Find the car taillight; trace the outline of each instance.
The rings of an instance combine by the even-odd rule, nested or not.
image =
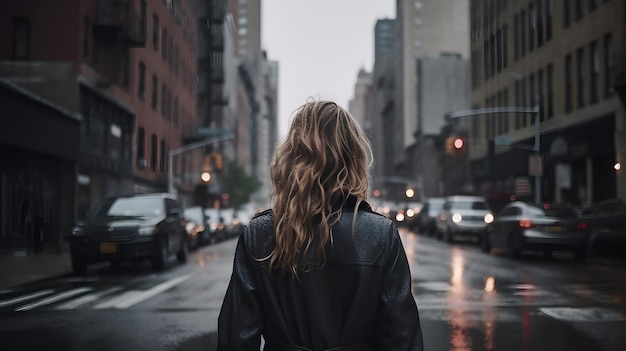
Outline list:
[[[587,229],[587,223],[585,222],[579,222],[576,224],[576,228],[579,229],[583,230]]]
[[[534,224],[530,221],[532,220],[527,219],[523,219],[519,221],[518,225],[522,228],[530,228],[534,226]]]

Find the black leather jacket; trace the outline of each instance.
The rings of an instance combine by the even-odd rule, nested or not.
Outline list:
[[[304,271],[294,280],[289,273],[269,272],[266,261],[260,259],[268,256],[272,249],[273,216],[270,210],[255,216],[239,238],[235,255],[232,277],[220,312],[218,324],[218,350],[259,350],[261,334],[265,339],[265,351],[313,350],[354,351],[369,350],[400,351],[404,350],[423,351],[422,335],[417,307],[411,291],[411,279],[408,262],[397,229],[390,220],[372,211],[367,203],[362,203],[357,212],[354,237],[352,233],[353,206],[344,208],[341,219],[332,229],[332,245],[328,244],[326,264],[320,267],[316,262],[315,248],[306,261]]]

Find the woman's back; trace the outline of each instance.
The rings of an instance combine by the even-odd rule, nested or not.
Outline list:
[[[351,347],[355,350],[421,350],[421,335],[416,306],[410,291],[411,283],[408,264],[397,231],[390,220],[372,211],[363,203],[355,218],[349,204],[344,210],[341,219],[332,228],[332,244],[327,246],[326,263],[320,266],[318,257],[311,250],[303,262],[302,271],[296,279],[289,273],[270,272],[265,261],[257,259],[266,256],[272,251],[271,241],[273,226],[273,214],[269,210],[255,217],[240,239],[239,245],[243,245],[247,254],[236,258],[236,264],[246,267],[241,286],[251,290],[262,307],[262,315],[253,317],[243,310],[220,317],[220,325],[246,325],[248,317],[261,323],[267,350],[289,350],[296,346],[312,350],[324,350],[337,347]],[[229,340],[230,331],[220,330],[220,341]],[[223,345],[224,349],[241,349],[243,345]]]

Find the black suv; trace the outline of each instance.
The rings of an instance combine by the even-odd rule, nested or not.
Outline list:
[[[163,269],[167,264],[170,255],[175,253],[179,263],[186,262],[188,253],[187,233],[184,224],[183,210],[173,195],[166,193],[155,193],[151,194],[135,194],[108,198],[101,201],[85,220],[77,222],[72,231],[70,245],[73,273],[80,275],[85,274],[88,264],[101,261],[109,261],[114,268],[123,260],[134,260],[142,258],[150,259],[154,269]]]
[[[583,211],[580,218],[588,225],[591,232],[590,245],[591,251],[595,254],[615,256],[622,257],[626,249],[626,203],[618,198],[613,198],[602,201]]]

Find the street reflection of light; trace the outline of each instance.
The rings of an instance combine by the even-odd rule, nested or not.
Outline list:
[[[449,317],[451,330],[449,335],[450,341],[450,351],[472,351],[472,344],[470,334],[470,324],[466,314],[469,313],[462,309],[452,308],[449,312]],[[447,293],[448,306],[457,305],[465,300],[467,290],[464,285],[463,280],[465,260],[464,252],[458,248],[453,248],[451,254],[450,266],[451,272],[451,281],[452,289]]]
[[[484,291],[490,293],[495,291],[495,278],[491,276],[490,276],[485,279],[485,284]]]
[[[460,291],[465,290],[463,283],[463,279],[465,259],[464,252],[458,248],[454,248],[452,251],[451,260],[451,285],[455,291]]]
[[[484,348],[487,350],[491,350],[495,349],[495,343],[494,339],[495,331],[495,327],[496,313],[495,308],[491,307],[485,309],[483,313],[484,329],[484,336],[485,334],[484,343]]]

